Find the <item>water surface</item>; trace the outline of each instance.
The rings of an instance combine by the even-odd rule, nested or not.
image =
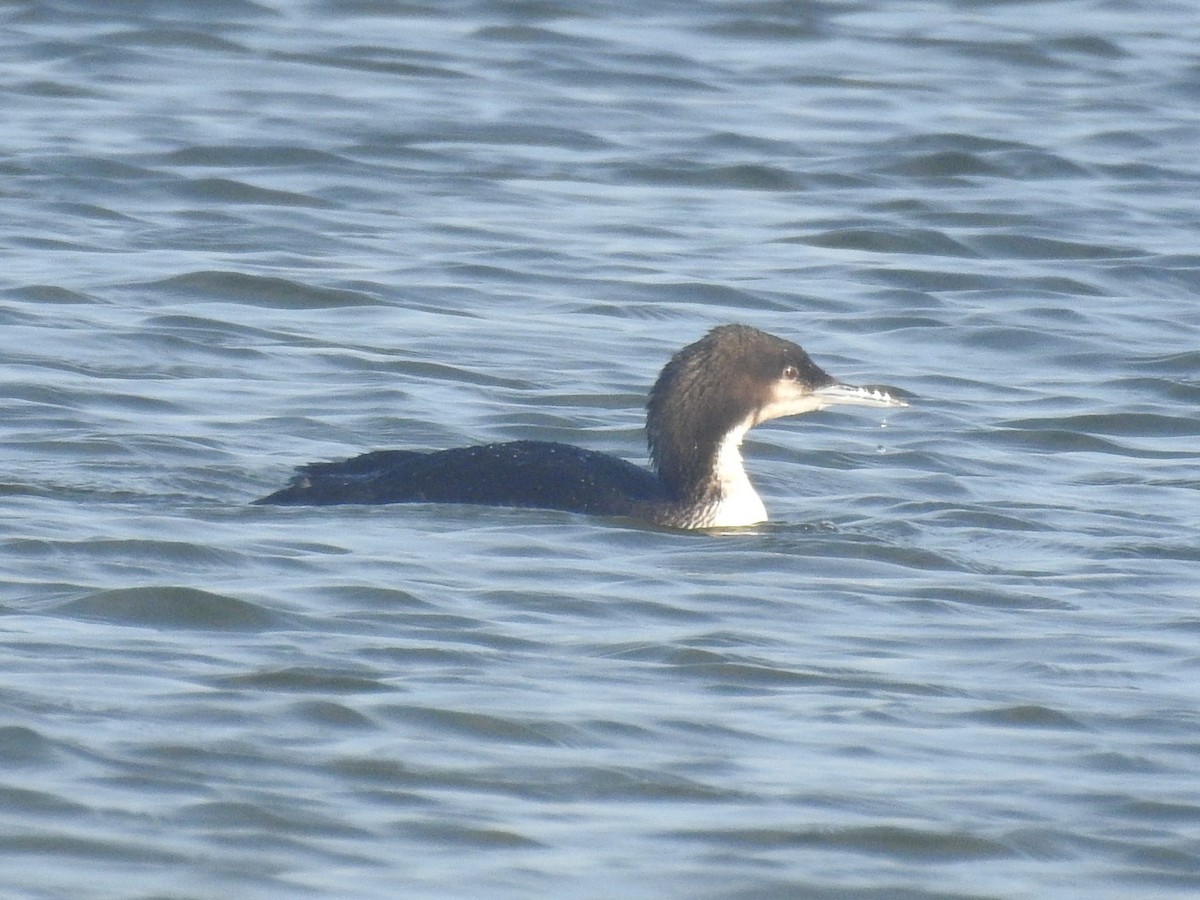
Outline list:
[[[1192,897],[1200,888],[1198,347],[1196,221],[1200,25],[1190,4],[1133,2],[682,4],[263,2],[89,4],[24,0],[2,10],[0,287],[0,561],[0,886],[13,898],[595,897],[844,898]],[[567,440],[643,462],[642,401],[672,351],[726,321],[742,321],[798,341],[835,376],[908,391],[911,409],[832,411],[756,429],[744,449],[773,521],[735,534],[680,534],[554,512],[438,507],[284,509],[249,506],[302,463],[384,447],[430,448],[520,438]]]

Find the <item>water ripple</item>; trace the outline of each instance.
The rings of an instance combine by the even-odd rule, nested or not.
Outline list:
[[[1186,4],[1073,2],[601,4],[218,1],[111,5],[99,17],[70,2],[9,3],[0,36],[5,132],[0,310],[1,585],[0,796],[5,889],[15,896],[461,897],[620,896],[935,898],[1194,896],[1198,889],[1196,529],[1200,258],[1195,252],[1196,24]],[[273,510],[248,505],[302,463],[386,446],[424,448],[519,438],[570,440],[645,463],[644,396],[669,354],[717,323],[740,320],[797,340],[838,379],[893,386],[914,401],[901,415],[830,411],[755,428],[742,447],[773,521],[753,530],[687,536],[558,512],[426,506]]]

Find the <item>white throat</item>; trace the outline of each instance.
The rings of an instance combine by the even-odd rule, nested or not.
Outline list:
[[[764,504],[748,478],[740,451],[742,440],[754,421],[748,420],[728,434],[718,448],[716,464],[716,476],[718,481],[719,499],[710,522],[706,523],[706,527],[738,527],[752,525],[766,521],[768,517]]]

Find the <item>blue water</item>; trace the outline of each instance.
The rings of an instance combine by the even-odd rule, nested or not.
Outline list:
[[[1199,18],[1190,2],[531,3],[221,2],[16,0],[0,7],[0,378],[0,894],[15,898],[974,898],[1184,898],[1200,894],[1200,487]],[[733,534],[681,534],[553,512],[427,506],[285,509],[249,506],[301,464],[384,447],[432,448],[519,438],[567,440],[643,462],[642,402],[659,368],[677,348],[724,321],[743,321],[802,343],[821,366],[847,381],[891,385],[913,397],[909,410],[836,410],[756,428],[743,448],[772,522]]]

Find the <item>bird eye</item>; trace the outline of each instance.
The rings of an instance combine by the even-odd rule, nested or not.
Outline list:
[[[787,365],[782,369],[781,377],[783,380],[794,381],[799,378],[799,373],[797,367],[793,365]]]

